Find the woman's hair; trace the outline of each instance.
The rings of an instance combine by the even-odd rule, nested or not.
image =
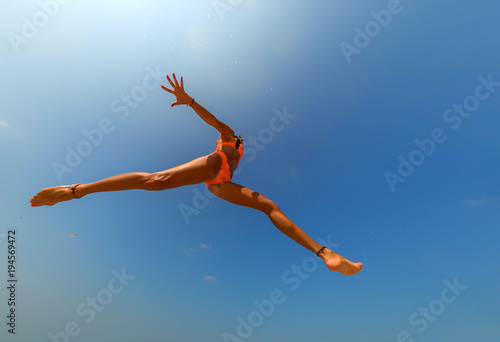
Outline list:
[[[235,148],[238,149],[240,145],[244,144],[243,143],[243,140],[241,135],[237,136],[235,134],[234,138],[235,137],[237,141],[236,140]]]

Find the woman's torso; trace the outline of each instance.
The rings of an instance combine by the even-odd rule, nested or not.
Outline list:
[[[236,138],[230,135],[220,134],[220,135],[217,141],[217,146],[216,151],[222,151],[226,155],[230,169],[231,174],[232,176],[233,172],[237,167],[241,156],[238,150],[234,147],[236,142]],[[227,144],[222,145],[223,142],[229,142],[233,145],[225,145]]]

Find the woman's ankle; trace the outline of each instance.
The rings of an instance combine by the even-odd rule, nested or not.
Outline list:
[[[81,198],[85,196],[84,192],[81,190],[84,190],[82,186],[82,184],[76,184],[72,186],[72,188],[73,194],[75,198]]]

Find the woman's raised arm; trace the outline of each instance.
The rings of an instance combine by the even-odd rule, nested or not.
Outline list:
[[[219,120],[207,110],[202,106],[195,101],[192,97],[188,95],[184,89],[182,76],[180,86],[174,72],[173,77],[173,82],[168,75],[166,77],[173,89],[169,89],[161,85],[162,88],[166,91],[173,94],[176,98],[176,101],[172,103],[172,107],[179,105],[185,104],[191,106],[196,113],[209,125],[213,127],[218,130],[221,134],[225,134],[229,135],[234,136],[234,131],[228,126]]]

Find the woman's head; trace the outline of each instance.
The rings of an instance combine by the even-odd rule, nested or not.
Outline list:
[[[241,135],[238,136],[234,135],[235,141],[236,139],[236,143],[235,145],[236,149],[238,149],[240,145],[243,145],[243,140]]]

